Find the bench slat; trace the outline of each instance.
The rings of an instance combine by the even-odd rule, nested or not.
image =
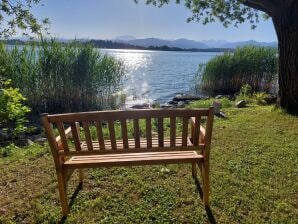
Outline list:
[[[176,133],[176,117],[171,117],[170,120],[170,139],[171,139],[170,143],[171,147],[175,147]]]
[[[182,146],[186,146],[187,144],[188,128],[188,122],[189,118],[187,117],[183,117],[182,122],[183,122],[182,125]]]
[[[152,148],[152,129],[151,122],[151,118],[146,118],[146,132],[147,146],[148,148]]]
[[[194,130],[193,141],[194,146],[197,146],[199,144],[200,128],[200,122],[201,118],[200,117],[196,117],[195,120]]]
[[[126,110],[110,111],[95,111],[91,112],[71,113],[48,115],[49,122],[57,122],[61,121],[66,122],[85,121],[108,120],[113,120],[117,117],[117,120],[130,119],[158,118],[165,117],[188,117],[205,116],[209,116],[209,109],[185,109],[178,108],[174,109],[149,109],[125,111]]]
[[[94,121],[97,132],[97,136],[100,147],[100,149],[104,150],[105,149],[104,136],[103,138],[102,124],[101,126],[102,122],[100,121],[95,121],[95,123]]]
[[[164,137],[163,122],[163,118],[161,117],[162,118],[158,118],[158,135],[159,145],[161,148],[164,144],[164,140],[163,142]]]
[[[202,160],[203,156],[198,154],[194,151],[178,151],[174,152],[140,153],[119,154],[111,155],[107,155],[83,156],[74,156],[69,160],[65,162],[65,167],[76,168],[90,167],[113,166],[120,166],[143,165],[161,164],[174,163],[182,163],[197,162]]]
[[[125,119],[123,120],[121,120],[121,130],[123,142],[124,148],[127,149],[129,148],[128,140],[127,127],[127,123]]]
[[[92,140],[91,137],[89,126],[89,122],[83,121],[82,123],[84,131],[86,141],[88,149],[89,150],[93,150]]]
[[[79,133],[79,123],[77,122],[75,123],[71,123],[71,127],[72,137],[73,137],[76,150],[77,151],[81,151],[81,145]]]
[[[113,120],[109,120],[108,123],[109,132],[111,144],[113,150],[116,150],[117,148],[116,140],[115,131],[114,121]]]
[[[58,122],[57,125],[57,129],[58,129],[61,140],[61,141],[63,148],[66,152],[70,150],[69,149],[66,136],[65,134],[65,130],[64,125],[62,122]]]
[[[133,120],[134,130],[135,146],[135,148],[140,148],[140,135],[139,131],[140,133],[139,126],[139,120],[137,119],[135,119]]]

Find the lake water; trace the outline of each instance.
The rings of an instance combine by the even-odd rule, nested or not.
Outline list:
[[[223,53],[211,52],[184,52],[162,51],[135,50],[109,49],[102,49],[101,51],[113,56],[118,59],[122,60],[126,68],[126,79],[124,82],[123,91],[127,96],[127,104],[138,104],[146,102],[149,103],[155,102],[164,103],[172,99],[176,94],[189,92],[191,86],[195,75],[198,69],[198,65],[201,63],[205,63],[210,59],[217,55],[222,54]]]

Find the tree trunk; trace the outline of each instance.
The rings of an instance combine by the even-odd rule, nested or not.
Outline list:
[[[280,8],[278,15],[274,15],[272,18],[276,31],[278,39],[279,59],[279,88],[280,106],[288,112],[294,114],[298,114],[298,1],[294,1],[290,7]]]

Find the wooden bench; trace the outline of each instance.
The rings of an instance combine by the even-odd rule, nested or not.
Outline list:
[[[67,183],[74,170],[78,169],[79,173],[80,183],[82,185],[83,177],[82,169],[89,168],[120,166],[149,165],[161,164],[192,163],[192,175],[195,176],[197,169],[196,164],[200,168],[203,181],[203,201],[206,207],[209,205],[209,156],[214,113],[212,107],[208,109],[155,109],[123,111],[107,111],[74,113],[50,115],[46,114],[42,114],[42,121],[54,159],[58,181],[58,185],[63,215],[69,214],[69,208],[67,200]],[[116,138],[115,126],[121,130],[121,139]],[[59,130],[59,137],[54,135],[53,125]],[[128,123],[133,126],[133,133],[128,132]],[[140,121],[143,120],[145,129],[140,131]],[[165,137],[164,131],[169,128],[169,137]],[[104,135],[104,129],[108,129],[108,137]],[[178,124],[181,127],[180,136],[178,136]],[[153,133],[154,123],[157,129]],[[134,137],[132,139],[128,138],[129,134]],[[205,123],[206,130],[201,124]],[[146,137],[142,138],[141,131]],[[168,125],[164,124],[168,121]]]

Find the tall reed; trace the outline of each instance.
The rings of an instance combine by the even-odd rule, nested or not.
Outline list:
[[[260,47],[247,46],[242,48],[237,48],[234,53],[227,53],[217,56],[204,65],[200,65],[197,76],[201,76],[200,85],[200,89],[213,95],[216,94],[233,94],[239,90],[243,84],[248,84],[252,87],[254,91],[270,91],[276,82],[278,65],[277,53],[276,49],[272,48]]]
[[[62,44],[54,40],[46,41],[44,40],[37,46],[33,44],[30,46],[10,46],[0,45],[0,75],[4,78],[11,79],[13,84],[21,90],[28,100],[29,105],[36,113],[45,112],[65,112],[78,111],[99,110],[105,108],[114,106],[113,95],[121,86],[124,74],[124,65],[119,61],[110,56],[104,55],[90,45],[82,45],[75,42],[67,44]]]

